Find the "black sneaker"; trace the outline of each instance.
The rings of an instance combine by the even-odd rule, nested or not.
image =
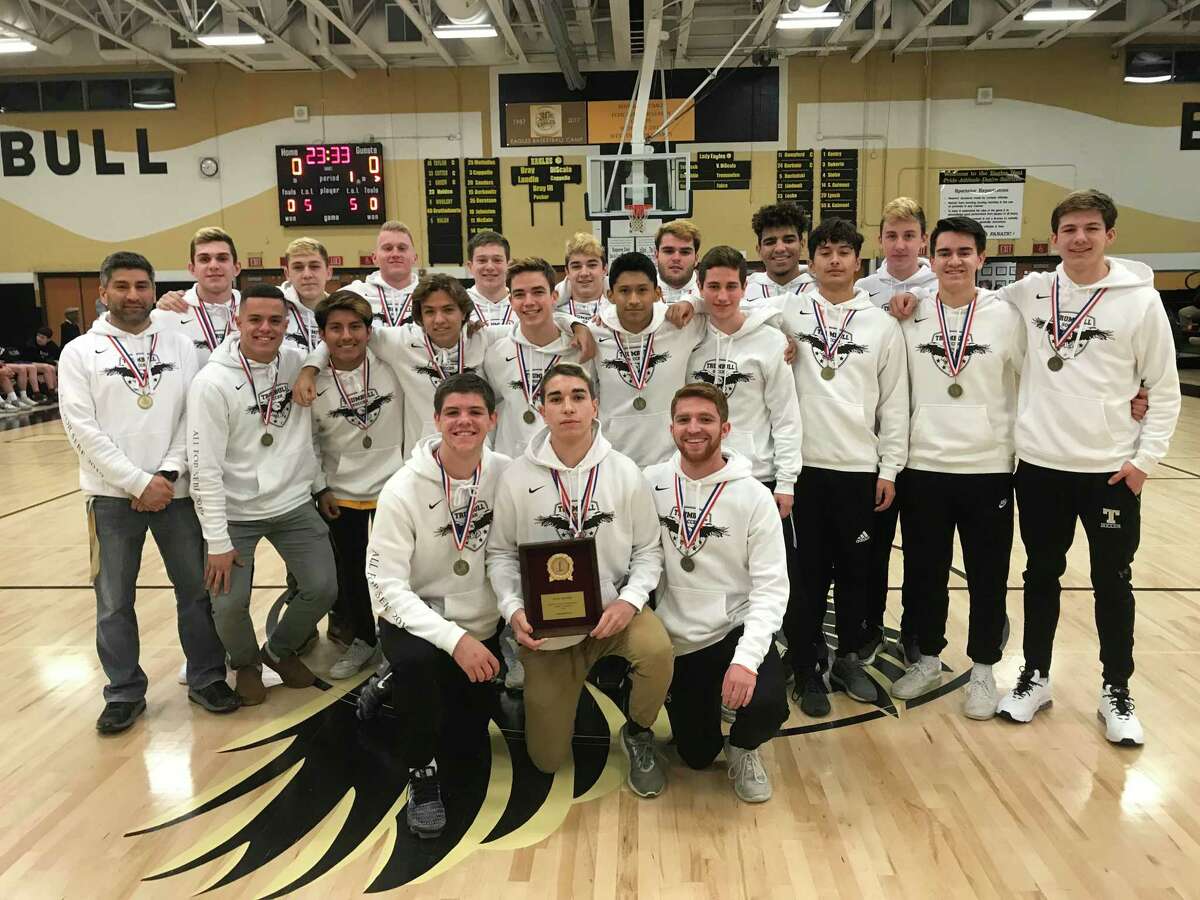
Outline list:
[[[863,662],[854,653],[836,658],[831,670],[831,685],[842,690],[853,699],[865,703],[874,703],[878,698],[877,685],[865,674]]]
[[[785,673],[785,684],[789,685],[794,684],[796,677],[793,665],[793,660],[791,648],[785,650],[781,658]]]
[[[136,701],[108,701],[96,722],[96,730],[103,734],[114,734],[127,730],[145,710],[146,706],[144,699]]]
[[[223,680],[219,680],[199,689],[189,689],[188,696],[190,701],[199,705],[210,712],[218,714],[230,713],[238,709],[241,705],[241,697]]]
[[[864,640],[857,653],[857,657],[865,666],[874,663],[877,652],[884,647],[883,629],[872,626],[868,626],[865,630]]]
[[[813,671],[804,680],[802,690],[800,686],[793,688],[792,699],[799,704],[801,711],[806,715],[813,718],[819,718],[829,715],[831,711],[831,706],[823,678],[820,673]]]
[[[440,836],[446,825],[446,815],[440,792],[440,782],[436,770],[432,765],[424,768],[412,770],[410,774],[409,791],[406,809],[406,822],[411,833],[423,839],[431,839]]]

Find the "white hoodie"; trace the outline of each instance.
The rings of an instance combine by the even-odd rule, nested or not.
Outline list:
[[[731,662],[756,673],[782,623],[790,594],[781,521],[771,493],[751,474],[749,462],[734,450],[724,450],[725,467],[694,482],[683,473],[678,451],[670,461],[648,468],[645,473],[657,511],[665,562],[655,611],[671,638],[678,656],[716,644],[737,627],[745,626]],[[688,573],[680,565],[684,553],[675,482],[679,476],[687,524],[693,527],[700,510],[720,483],[725,483],[694,545],[687,552],[696,567]]]
[[[153,318],[145,330],[134,336],[109,323],[107,314],[95,320],[90,330],[64,347],[58,365],[60,413],[66,434],[80,458],[80,488],[88,496],[137,497],[146,489],[156,471],[175,471],[180,474],[174,485],[175,497],[188,496],[185,411],[187,392],[198,367],[192,341],[182,333],[165,326],[161,316]],[[109,338],[117,338],[141,373],[151,370],[147,388],[139,388],[137,377]],[[152,397],[153,406],[142,410],[136,401],[143,392]]]
[[[320,331],[314,311],[303,302],[290,282],[284,282],[280,287],[288,303],[288,319],[285,340],[307,353],[321,343]]]
[[[936,287],[933,293],[921,290],[918,308],[912,317],[901,324],[907,349],[911,412],[907,469],[962,474],[1013,472],[1013,434],[1016,411],[1018,380],[1024,358],[1024,334],[1014,307],[997,299],[992,291],[978,290],[964,361],[956,379],[950,375],[937,313]],[[968,308],[944,309],[951,347],[957,347]],[[955,399],[947,390],[956,380],[963,393]]]
[[[1024,323],[1028,345],[1020,385],[1015,441],[1018,458],[1040,466],[1074,472],[1115,472],[1127,461],[1148,474],[1165,455],[1179,415],[1181,401],[1173,338],[1160,296],[1153,286],[1153,271],[1141,262],[1109,257],[1110,271],[1100,282],[1085,287],[1071,283],[1061,263],[1052,273],[1033,273],[995,293],[1016,307]],[[1047,364],[1053,354],[1049,332],[1050,291],[1057,277],[1060,290],[1060,327],[1063,332],[1097,289],[1105,288],[1103,296],[1059,352],[1065,363],[1060,371],[1051,371]],[[1149,412],[1140,424],[1130,417],[1129,402],[1142,384],[1149,392]]]
[[[907,457],[909,405],[906,348],[898,321],[871,302],[866,292],[860,290],[851,300],[834,305],[817,291],[804,294],[782,314],[784,333],[799,344],[793,368],[801,415],[805,421],[803,451],[805,465],[841,471],[878,472],[879,477],[894,482]],[[831,340],[836,340],[849,313],[854,312],[831,362],[836,374],[830,381],[821,378],[825,350],[814,311],[815,303],[821,303]]]
[[[379,270],[369,274],[365,280],[356,280],[343,288],[357,293],[369,302],[377,325],[390,326],[405,324],[411,321],[411,295],[419,282],[419,274],[414,270],[411,274],[409,285],[399,289],[393,287],[384,280]]]
[[[794,380],[784,359],[787,341],[772,324],[777,322],[778,310],[767,308],[745,310],[745,321],[737,332],[727,336],[708,321],[704,340],[690,357],[687,380],[714,384],[724,392],[729,404],[729,419],[732,429],[724,444],[748,458],[754,478],[775,482],[775,494],[791,495],[802,463],[802,428]]]
[[[743,299],[743,303],[751,303],[785,294],[799,294],[805,291],[813,282],[813,278],[809,275],[807,266],[801,265],[797,276],[786,284],[782,285],[772,280],[766,272],[752,272],[748,275]]]
[[[494,636],[500,619],[495,596],[485,573],[485,549],[493,523],[496,489],[511,460],[484,447],[479,482],[451,480],[451,514],[459,526],[464,523],[473,494],[478,499],[462,554],[455,549],[440,469],[432,454],[442,441],[439,434],[420,441],[408,462],[387,482],[380,496],[367,551],[367,580],[375,615],[429,642],[451,655],[464,633],[480,641]],[[456,575],[452,567],[460,557],[470,565],[466,575]]]
[[[214,330],[214,335],[208,336],[198,309],[202,304],[194,285],[184,293],[183,299],[190,309],[182,313],[156,309],[152,313],[153,322],[165,328],[180,331],[192,341],[200,368],[205,365],[214,349],[220,346],[229,335],[238,332],[234,318],[241,301],[241,293],[233,288],[231,301],[227,303],[202,303]]]
[[[674,303],[686,296],[699,296],[698,272],[694,269],[688,282],[680,288],[671,287],[659,274],[658,285],[662,294],[663,302],[670,304]]]
[[[604,275],[603,282],[603,288],[599,297],[593,300],[587,301],[573,299],[571,295],[571,282],[565,278],[555,285],[556,301],[556,312],[564,312],[582,321],[588,321],[609,304],[607,297],[610,287],[608,278]]]
[[[915,292],[920,289],[937,290],[937,278],[931,269],[927,260],[919,257],[917,270],[909,278],[901,280],[890,274],[885,260],[875,272],[856,281],[855,289],[866,291],[872,303],[885,309],[893,295],[908,292]]]
[[[210,553],[219,554],[234,549],[228,534],[227,521],[254,521],[281,515],[311,501],[311,495],[324,487],[324,477],[317,461],[310,410],[292,403],[291,391],[305,354],[283,344],[275,361],[267,365],[249,361],[255,385],[250,389],[239,358],[239,336],[235,333],[213,353],[210,361],[195,378],[188,395],[188,448],[192,482],[192,495]],[[269,428],[265,427],[258,407],[270,408]],[[270,433],[274,441],[268,448],[260,443],[263,433]]]
[[[368,348],[366,372],[369,383],[364,391],[362,366],[350,371],[337,371],[336,378],[328,363],[318,370],[316,381],[316,396],[311,413],[326,484],[339,500],[362,505],[373,505],[387,481],[403,464],[405,421],[404,395],[394,371]],[[370,438],[371,447],[363,447],[364,436]],[[386,332],[399,329],[376,329]]]
[[[511,323],[515,318],[508,295],[499,301],[493,302],[483,295],[476,287],[472,286],[467,292],[475,308],[478,318],[486,325],[499,325]]]
[[[706,320],[698,315],[681,329],[665,321],[665,304],[655,303],[650,324],[640,333],[630,333],[621,326],[616,305],[612,303],[601,312],[601,325],[589,325],[597,345],[596,363],[601,425],[613,446],[642,467],[665,461],[670,457],[674,446],[670,433],[670,404],[675,392],[687,382],[689,356],[703,341],[706,331]],[[637,390],[626,357],[631,357],[633,367],[638,373],[648,348],[650,353],[644,390]],[[639,411],[632,405],[639,395],[647,404]]]
[[[591,503],[583,515],[583,537],[595,538],[602,601],[605,608],[618,598],[627,601],[640,610],[659,581],[663,557],[656,514],[650,491],[635,463],[613,449],[596,424],[591,447],[579,465],[567,468],[551,447],[549,429],[541,428],[520,458],[514,460],[496,494],[496,512],[488,546],[487,573],[498,598],[500,611],[506,621],[524,605],[517,549],[521,544],[574,538],[550,471],[555,470],[576,511],[593,469],[597,469]],[[549,638],[543,649],[559,649],[581,642],[583,637]]]

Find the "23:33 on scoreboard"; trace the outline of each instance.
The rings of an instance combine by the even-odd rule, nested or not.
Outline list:
[[[277,177],[280,225],[287,226],[379,224],[386,221],[382,145],[378,143],[344,143],[309,145],[281,145],[276,147]]]

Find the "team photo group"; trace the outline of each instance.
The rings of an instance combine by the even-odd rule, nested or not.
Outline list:
[[[976,287],[989,236],[976,220],[956,216],[929,223],[915,200],[896,197],[879,214],[880,266],[862,278],[864,237],[853,222],[829,217],[815,225],[796,204],[763,206],[748,224],[763,272],[732,246],[705,247],[694,224],[677,218],[658,227],[653,252],[612,257],[590,232],[566,239],[562,281],[548,260],[515,254],[499,232],[473,234],[467,246],[469,282],[422,270],[414,233],[400,221],[381,225],[373,256],[379,271],[327,294],[334,272],[321,242],[301,237],[286,247],[285,283],[234,289],[240,269],[235,237],[214,226],[197,231],[188,249],[192,288],[158,295],[153,260],[115,251],[99,267],[103,316],[63,348],[57,372],[61,421],[79,457],[97,602],[96,647],[106,678],[100,733],[123,733],[147,710],[134,595],[146,532],[152,533],[175,593],[188,699],[216,715],[270,701],[271,688],[361,681],[405,723],[397,754],[409,771],[407,827],[419,837],[439,836],[447,821],[437,754],[463,730],[486,731],[498,690],[521,695],[529,760],[549,774],[570,762],[577,705],[590,671],[604,657],[620,658],[627,699],[617,744],[628,757],[627,786],[643,798],[668,788],[668,753],[652,728],[665,710],[675,756],[696,770],[722,759],[735,795],[749,804],[769,800],[773,786],[760,752],[794,713],[813,723],[830,716],[832,691],[864,704],[920,698],[942,686],[956,532],[967,586],[965,717],[1030,724],[1052,700],[1051,666],[1066,557],[1081,522],[1086,536],[1103,683],[1096,685],[1098,730],[1112,744],[1138,747],[1146,739],[1131,696],[1135,611],[1131,569],[1140,538],[1140,492],[1171,441],[1182,404],[1171,328],[1148,265],[1110,255],[1119,213],[1108,195],[1087,189],[1062,196],[1048,223],[1059,264],[995,290]],[[264,641],[251,616],[255,550],[265,538],[286,564],[289,593]],[[998,685],[1015,530],[1024,548],[1022,666],[1015,683]],[[341,654],[327,673],[304,662],[322,622]],[[892,545],[902,545],[903,580],[885,630]],[[881,682],[872,665],[884,651],[904,662],[903,676]]]

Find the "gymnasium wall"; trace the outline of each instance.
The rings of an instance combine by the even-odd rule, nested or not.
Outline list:
[[[581,163],[594,148],[499,147],[496,71],[483,68],[365,70],[352,80],[337,73],[243,74],[225,65],[194,65],[176,83],[178,109],[170,111],[2,115],[0,131],[24,130],[34,138],[35,173],[0,176],[0,280],[30,282],[37,271],[94,271],[103,255],[118,247],[140,250],[168,273],[185,269],[189,235],[202,224],[220,223],[236,237],[243,258],[259,254],[272,267],[290,238],[311,232],[351,266],[373,246],[374,228],[280,228],[275,190],[274,144],[377,139],[384,143],[387,216],[407,221],[425,246],[423,158],[500,156],[503,224],[517,254],[535,253],[560,263],[564,238],[572,231],[593,229],[583,214],[583,185],[566,184],[561,226],[558,203],[530,204],[526,187],[512,185],[509,170],[530,155],[561,152],[568,163]],[[795,56],[785,61],[779,84],[780,141],[739,144],[696,144],[683,150],[732,150],[752,160],[750,189],[696,192],[693,217],[703,230],[706,246],[725,242],[749,251],[754,243],[747,224],[754,208],[774,200],[777,149],[857,148],[860,152],[858,215],[873,254],[877,209],[899,192],[917,196],[936,217],[938,168],[1009,166],[1026,168],[1024,219],[1014,253],[1025,256],[1049,234],[1049,211],[1065,190],[1094,185],[1110,191],[1122,208],[1116,252],[1144,257],[1162,269],[1200,268],[1200,151],[1180,151],[1181,112],[1188,86],[1123,84],[1123,57],[1112,58],[1108,41],[1066,41],[1047,51],[904,54],[873,53],[856,65],[844,54],[820,58]],[[46,163],[42,132],[54,129],[63,159],[68,128],[79,131],[81,166],[73,175],[55,175]],[[124,163],[124,174],[96,175],[91,143],[94,128],[103,129],[108,160]],[[139,174],[137,128],[146,128],[150,161],[167,163],[167,174]],[[204,179],[197,165],[204,155],[220,159],[220,176]],[[310,107],[310,121],[294,122],[291,113],[298,103]],[[993,88],[991,105],[974,102],[979,87]],[[702,105],[697,117],[722,116],[721,109]]]

